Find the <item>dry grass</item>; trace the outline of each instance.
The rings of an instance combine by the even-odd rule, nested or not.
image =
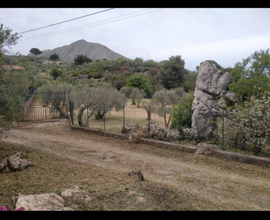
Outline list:
[[[142,144],[128,144],[124,141],[71,130],[67,119],[62,119],[61,122],[49,123],[22,123],[12,131],[5,134],[9,137],[2,140],[6,143],[0,144],[0,161],[18,151],[25,152],[30,160],[38,164],[23,171],[11,173],[0,173],[0,205],[5,205],[11,209],[11,197],[19,193],[26,194],[31,194],[55,192],[59,193],[65,189],[76,185],[85,190],[92,199],[88,205],[76,201],[76,210],[270,210],[270,186],[269,181],[270,177],[269,168],[229,161],[205,155],[195,155],[181,151],[164,149]],[[145,181],[140,181],[137,176],[128,176],[128,172],[140,169],[143,173]],[[66,206],[74,206],[71,202],[66,200]]]
[[[123,123],[127,124],[132,123],[137,124],[140,126],[145,126],[148,122],[147,113],[143,106],[137,107],[137,105],[131,105],[131,102],[128,102],[125,108],[125,119],[123,119],[123,110],[118,111],[114,110],[113,110],[105,115],[105,130],[110,131],[117,132],[121,132],[122,126],[123,128]],[[104,130],[104,119],[100,119],[96,120],[94,116],[94,115],[90,118],[89,123],[89,128],[99,129]],[[155,121],[157,125],[163,126],[164,128],[164,119],[156,114],[154,112],[151,116],[151,120]],[[78,121],[77,119],[78,113],[78,109],[74,110],[74,125],[78,125]],[[82,117],[85,123],[87,112],[88,111],[84,111],[83,117]]]
[[[189,193],[185,192],[178,192],[162,184],[159,184],[148,181],[142,182],[135,176],[130,177],[126,174],[110,171],[101,167],[93,166],[73,160],[60,157],[53,154],[47,154],[39,150],[34,150],[30,148],[18,145],[1,143],[0,148],[0,159],[2,161],[6,157],[14,154],[19,151],[26,153],[28,159],[38,164],[23,171],[10,173],[0,173],[1,180],[0,185],[0,205],[4,205],[10,210],[14,209],[11,202],[11,197],[20,193],[25,195],[47,193],[54,192],[60,194],[63,190],[76,185],[87,192],[92,199],[91,203],[87,204],[76,202],[76,210],[191,210],[195,209],[192,205],[193,199],[189,197]],[[65,206],[73,206],[69,201],[65,200]]]

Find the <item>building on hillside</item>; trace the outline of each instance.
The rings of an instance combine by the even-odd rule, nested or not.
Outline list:
[[[12,65],[3,65],[2,67],[6,69],[15,69],[13,70],[26,69],[24,67],[18,66],[14,65],[16,66]]]
[[[62,61],[60,60],[56,61],[50,60],[43,60],[42,64],[55,63],[58,65],[60,65],[58,64]]]

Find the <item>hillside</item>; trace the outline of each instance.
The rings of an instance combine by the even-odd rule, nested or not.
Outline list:
[[[41,57],[48,58],[53,54],[57,54],[62,61],[69,62],[73,62],[75,57],[78,55],[82,54],[87,56],[88,57],[93,60],[107,58],[105,59],[112,60],[119,58],[117,57],[122,57],[125,59],[129,59],[127,58],[122,55],[111,50],[105,46],[98,43],[94,43],[88,42],[82,39],[65,46],[54,48],[56,49],[48,50],[44,50],[43,49],[42,54],[36,57]],[[31,52],[28,56],[34,56]]]

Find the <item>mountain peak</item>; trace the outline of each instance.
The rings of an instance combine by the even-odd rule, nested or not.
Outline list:
[[[73,62],[76,57],[81,54],[85,55],[91,59],[94,60],[99,59],[101,60],[105,58],[109,60],[112,60],[117,59],[121,57],[125,59],[129,59],[128,58],[122,55],[111,50],[105,46],[101,44],[88,42],[84,39],[80,39],[80,40],[74,42],[69,45],[64,46],[55,48],[56,49],[41,51],[43,53],[38,56],[40,57],[49,58],[52,54],[56,54],[59,56],[60,60],[67,62]],[[33,54],[28,54],[31,55]]]

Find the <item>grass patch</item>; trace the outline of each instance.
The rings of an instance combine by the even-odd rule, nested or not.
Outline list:
[[[194,201],[183,192],[168,188],[166,186],[148,181],[141,181],[135,176],[130,178],[127,174],[117,173],[103,169],[102,168],[81,163],[43,152],[19,145],[12,144],[0,143],[0,161],[9,156],[13,155],[19,151],[26,153],[26,158],[37,164],[22,171],[6,173],[0,173],[1,180],[0,185],[0,205],[6,206],[9,211],[13,209],[11,198],[16,195],[21,194],[27,195],[47,193],[53,192],[59,195],[66,189],[76,185],[87,192],[92,198],[91,203],[87,204],[76,202],[75,207],[69,200],[64,199],[65,206],[73,207],[76,210],[195,210]],[[200,207],[199,202],[195,206]]]

